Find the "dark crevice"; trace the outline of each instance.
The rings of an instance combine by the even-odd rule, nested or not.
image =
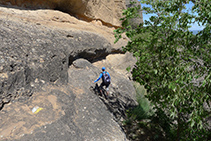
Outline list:
[[[5,104],[3,102],[2,105],[0,107],[0,111],[3,109]]]
[[[74,56],[69,56],[69,61],[68,59],[69,63],[68,61],[68,66],[71,66],[74,60],[75,60]]]
[[[62,64],[65,64],[66,62],[66,58],[62,59]]]
[[[52,57],[51,55],[51,59],[52,59],[58,55],[53,55]]]
[[[66,37],[69,38],[73,38],[75,36],[71,35],[68,34]]]
[[[109,53],[106,52],[106,49],[104,49],[102,50],[89,51],[85,50],[83,51],[78,53],[77,55],[73,56],[70,55],[69,58],[69,66],[72,65],[72,62],[80,58],[86,59],[87,60],[92,63],[106,58],[106,57]]]
[[[88,49],[90,50],[85,50],[80,52],[76,55],[75,56],[71,55],[69,57],[69,61],[68,66],[71,66],[74,61],[80,58],[86,59],[87,60],[91,63],[92,63],[103,60],[104,58],[105,60],[107,56],[111,54],[124,54],[124,52],[120,50],[114,50],[110,53],[108,53],[106,49],[98,50],[94,50]]]

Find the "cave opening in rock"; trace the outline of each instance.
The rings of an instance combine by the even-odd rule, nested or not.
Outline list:
[[[102,50],[89,51],[85,50],[81,52],[80,52],[75,56],[70,55],[69,57],[69,61],[68,66],[71,66],[74,61],[80,58],[81,58],[85,59],[92,63],[105,59],[107,55],[108,55],[110,54],[106,52],[106,49],[102,49]]]

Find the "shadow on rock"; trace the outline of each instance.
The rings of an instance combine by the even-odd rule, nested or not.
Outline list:
[[[115,118],[114,120],[120,124],[121,125],[123,120],[125,120],[127,118],[126,111],[127,110],[131,108],[133,108],[137,106],[136,102],[132,99],[128,97],[123,96],[118,90],[118,88],[112,87],[111,88],[111,89],[108,96],[107,97],[106,91],[105,89],[99,90],[102,88],[100,88],[97,83],[94,87],[92,85],[90,88],[91,91],[100,98],[103,103],[105,104],[109,111],[113,114]]]

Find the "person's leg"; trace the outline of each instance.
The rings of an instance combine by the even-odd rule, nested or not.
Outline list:
[[[108,84],[106,84],[106,91],[108,97],[109,95],[109,87],[110,83]]]
[[[105,85],[103,82],[101,83],[99,88],[100,88],[101,95],[103,95],[102,89],[103,89],[104,84]]]

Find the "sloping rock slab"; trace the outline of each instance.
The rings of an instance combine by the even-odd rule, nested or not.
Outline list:
[[[0,140],[33,141],[43,141],[62,140],[66,141],[73,140],[82,141],[87,140],[114,140],[123,141],[127,140],[125,135],[117,121],[114,113],[121,115],[120,111],[124,112],[126,106],[134,106],[135,102],[129,96],[135,92],[129,92],[133,89],[122,89],[124,92],[124,96],[131,100],[131,104],[124,103],[122,99],[114,100],[112,97],[108,99],[100,98],[89,89],[93,80],[98,77],[99,69],[93,66],[91,63],[84,59],[80,59],[73,62],[68,71],[68,81],[67,85],[59,86],[53,86],[49,83],[44,84],[41,91],[36,93],[27,100],[25,101],[17,101],[5,106],[1,112],[0,133]],[[39,112],[32,112],[35,106],[42,108]],[[122,95],[116,88],[114,92],[112,87],[110,91]],[[126,79],[122,78],[123,83],[120,85],[129,85],[123,82],[128,82]]]
[[[74,60],[73,65],[71,65],[68,71],[68,84],[76,88],[82,89],[83,91],[97,95],[106,106],[109,112],[110,111],[114,116],[114,120],[117,121],[121,126],[121,121],[123,121],[126,117],[126,110],[135,106],[137,106],[136,97],[136,93],[131,81],[120,75],[117,72],[108,70],[111,76],[111,83],[109,87],[109,96],[106,96],[106,93],[101,93],[99,89],[99,86],[101,82],[101,80],[95,84],[93,84],[93,81],[97,79],[99,76],[102,68],[98,68],[92,65],[91,63],[84,59],[79,59],[75,61]]]
[[[24,97],[26,98],[31,96],[34,92],[36,90],[46,82],[66,84],[67,80],[68,72],[68,68],[75,59],[82,57],[91,60],[98,58],[105,57],[111,50],[111,44],[103,37],[94,33],[71,29],[67,30],[57,29],[31,23],[26,24],[21,22],[17,22],[6,19],[0,19],[0,89],[0,109],[5,104],[16,98]]]
[[[53,141],[62,140],[66,141],[73,140],[81,141],[88,140],[118,140],[122,141],[126,140],[125,134],[121,130],[120,126],[113,120],[113,116],[109,112],[104,104],[100,100],[97,96],[87,91],[87,93],[81,89],[70,86],[58,87],[50,87],[52,86],[43,87],[43,91],[32,96],[28,101],[12,103],[11,105],[6,105],[1,114],[1,119],[0,128],[0,140],[35,141]],[[32,110],[36,106],[43,108],[37,113],[33,113]]]

